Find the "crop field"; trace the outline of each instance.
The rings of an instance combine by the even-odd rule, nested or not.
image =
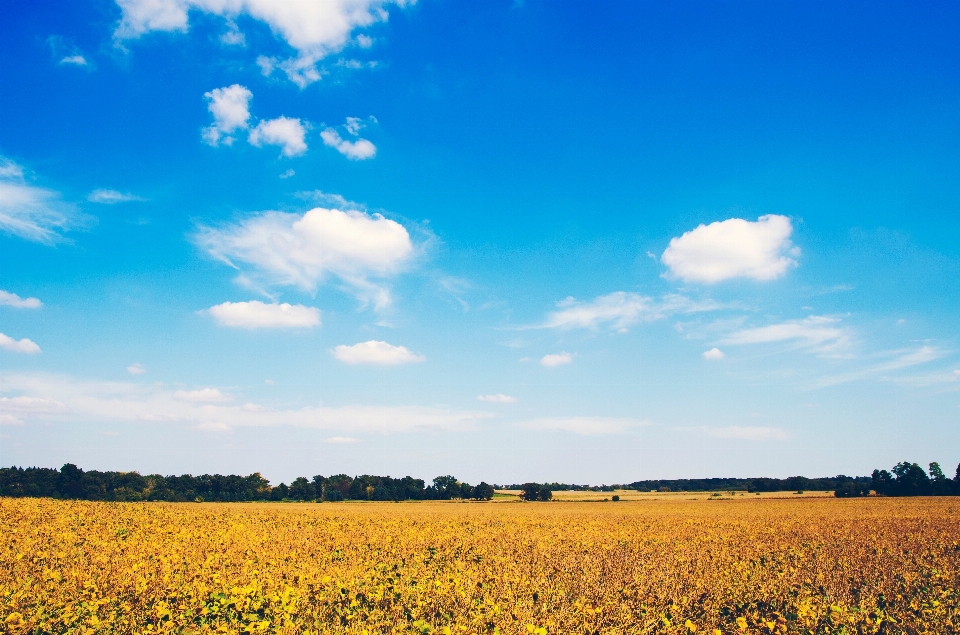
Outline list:
[[[0,618],[6,633],[494,633],[522,635],[620,633],[960,633],[960,517],[955,498],[835,499],[786,495],[780,498],[737,496],[723,500],[657,499],[613,502],[487,503],[333,503],[311,504],[103,503],[33,499],[0,499]]]

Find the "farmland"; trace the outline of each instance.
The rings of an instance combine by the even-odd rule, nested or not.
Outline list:
[[[723,500],[664,495],[611,502],[518,503],[502,498],[492,503],[106,503],[41,499],[0,499],[0,618],[7,633],[545,633],[947,633],[960,631],[960,510],[953,498],[878,498],[842,500],[785,493],[781,496],[723,495]]]

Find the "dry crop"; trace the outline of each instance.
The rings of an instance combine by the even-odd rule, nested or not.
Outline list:
[[[1,499],[0,504],[0,618],[7,633],[489,633],[531,635],[579,633],[960,633],[960,524],[953,499],[653,501],[624,503],[196,504],[67,502],[42,499]]]

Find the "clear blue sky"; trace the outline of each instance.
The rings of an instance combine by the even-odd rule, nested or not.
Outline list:
[[[466,481],[627,482],[642,478],[862,474],[901,461],[940,461],[951,474],[960,454],[960,10],[952,3],[718,2],[282,2],[278,0],[86,0],[42,3],[2,2],[0,55],[0,463],[170,473],[262,473],[275,482],[312,474],[455,475]]]

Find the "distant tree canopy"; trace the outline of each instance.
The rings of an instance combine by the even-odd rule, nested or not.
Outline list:
[[[475,486],[460,482],[453,476],[437,477],[431,486],[425,486],[424,480],[410,477],[396,478],[368,475],[352,477],[342,474],[331,476],[298,477],[288,485],[284,483],[272,487],[267,479],[256,473],[248,476],[226,475],[177,476],[143,475],[136,472],[111,472],[85,471],[72,464],[66,464],[59,470],[44,468],[0,468],[0,496],[17,497],[42,497],[110,501],[215,501],[219,502],[281,500],[316,501],[367,500],[381,501],[465,499],[491,500],[494,487],[483,482]]]
[[[893,496],[937,496],[960,495],[960,465],[958,465],[955,477],[951,479],[947,478],[939,464],[935,462],[929,464],[928,469],[929,475],[917,464],[904,461],[893,467],[890,472],[886,470],[874,470],[871,482],[871,487],[878,495]]]
[[[520,486],[521,492],[520,496],[522,500],[529,501],[548,501],[552,499],[552,491],[547,487],[543,485],[535,483],[526,483]]]

